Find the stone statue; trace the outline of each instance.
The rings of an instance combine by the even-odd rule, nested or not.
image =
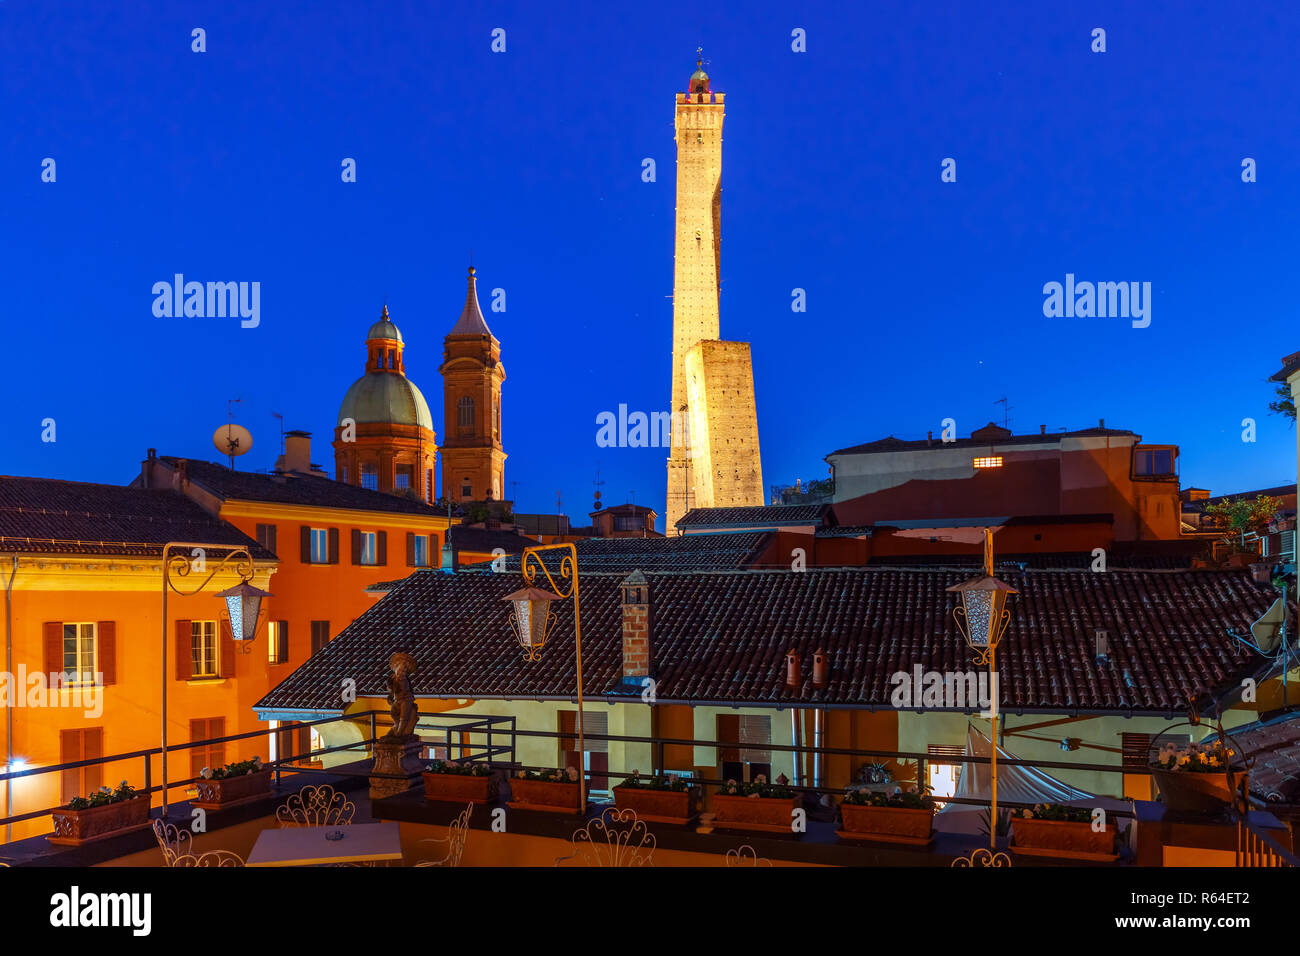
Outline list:
[[[403,652],[396,652],[390,658],[391,673],[388,679],[388,691],[387,699],[391,706],[392,726],[382,739],[400,740],[412,736],[419,715],[414,696],[410,683],[410,676],[416,672],[416,661],[410,654]]]

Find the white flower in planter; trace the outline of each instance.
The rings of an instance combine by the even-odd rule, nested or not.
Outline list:
[[[578,771],[572,767],[568,767],[566,770],[566,774],[569,780],[575,782],[578,780]]]
[[[200,772],[200,777],[203,779],[208,780],[212,779],[213,775],[213,770],[209,767],[204,767]]]
[[[263,769],[263,765],[261,759],[260,761],[260,756],[255,756],[253,759],[253,765],[255,770],[259,771]]]

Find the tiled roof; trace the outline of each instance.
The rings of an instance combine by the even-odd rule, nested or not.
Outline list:
[[[955,449],[993,445],[1004,446],[1022,444],[1036,444],[1057,443],[1066,438],[1105,437],[1126,437],[1141,438],[1131,430],[1099,428],[1000,437],[990,436],[959,438],[949,442],[923,439],[915,440],[900,439],[893,436],[836,450],[827,456],[864,454],[931,449]]]
[[[1300,803],[1300,711],[1292,711],[1266,720],[1230,730],[1231,741],[1242,749],[1244,754],[1255,759],[1250,774],[1250,789],[1270,802]]]
[[[676,522],[678,528],[690,526],[715,527],[733,526],[742,527],[820,523],[831,506],[824,503],[812,505],[783,505],[723,508],[693,508]]]
[[[762,552],[771,532],[755,531],[645,538],[592,538],[574,542],[579,558],[579,571],[629,572],[638,568],[646,570],[730,570],[744,567]],[[563,552],[553,551],[538,556],[545,558],[548,568],[558,569]],[[505,570],[512,573],[519,571],[519,555],[513,555],[506,558]],[[466,567],[487,570],[487,565]]]
[[[192,541],[248,547],[256,559],[271,560],[275,556],[229,524],[211,516],[193,501],[171,490],[154,490],[49,479],[0,476],[0,552],[160,556],[162,545],[171,541]]]
[[[1017,568],[1071,570],[1090,570],[1096,558],[1089,552],[1041,552],[1035,553],[996,555],[997,568]],[[1149,554],[1112,551],[1106,557],[1108,569],[1174,570],[1191,568],[1193,554]],[[981,566],[982,558],[979,554],[949,555],[923,555],[873,556],[867,560],[869,565],[880,567],[930,567],[975,568]]]
[[[415,499],[364,488],[318,476],[299,472],[275,475],[236,471],[216,463],[194,460],[186,460],[188,478],[221,498],[231,500],[258,501],[357,510],[425,515],[432,517],[445,517],[445,512]],[[181,459],[167,456],[158,456],[174,469]]]
[[[510,554],[520,554],[525,548],[539,544],[535,538],[529,537],[512,530],[482,528],[463,526],[453,526],[450,531],[453,548],[458,552],[462,550],[480,553],[490,553],[499,548]]]
[[[830,706],[890,708],[891,675],[920,665],[926,671],[970,670],[972,657],[953,620],[954,595],[944,589],[969,577],[960,570],[855,569],[648,573],[658,700],[783,705],[823,702]],[[1001,577],[1020,592],[1010,600],[1011,621],[998,651],[1004,707],[1011,710],[1182,714],[1189,698],[1235,685],[1258,661],[1227,634],[1228,626],[1242,631],[1272,604],[1274,591],[1254,584],[1247,572],[1011,571]],[[412,684],[418,696],[570,699],[573,694],[572,601],[558,604],[555,639],[538,663],[525,663],[508,622],[504,597],[522,585],[518,574],[416,574],[406,580],[260,701],[257,707],[338,710],[340,680],[354,678],[360,695],[384,696],[387,658],[397,650],[412,652],[421,667]],[[621,574],[588,573],[581,578],[585,694],[595,697],[618,695],[621,691]],[[821,647],[830,657],[830,681],[823,690],[812,687],[812,653]],[[785,685],[785,653],[794,647],[803,657],[804,682],[795,689]],[[1096,628],[1108,630],[1109,663],[1094,658]]]

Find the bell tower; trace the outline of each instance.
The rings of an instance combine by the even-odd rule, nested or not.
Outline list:
[[[452,502],[503,500],[505,455],[502,444],[501,417],[501,386],[506,377],[500,358],[500,343],[491,333],[485,321],[477,297],[475,268],[468,269],[466,301],[459,319],[444,340],[444,360],[440,367],[444,382],[444,437],[441,460],[443,496]]]

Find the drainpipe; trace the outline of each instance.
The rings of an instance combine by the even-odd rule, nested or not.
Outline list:
[[[792,744],[797,748],[802,746],[802,726],[801,711],[797,708],[792,708],[790,712]],[[803,784],[803,768],[805,756],[802,751],[796,750],[794,754],[794,778],[793,783],[797,788]]]
[[[12,599],[11,595],[13,582],[18,566],[18,558],[16,554],[12,556],[12,570],[6,585],[5,600],[5,670],[8,675],[13,675],[12,656]],[[13,719],[17,708],[9,707],[6,716],[5,770],[8,771],[12,762],[13,738]],[[5,814],[12,817],[12,779],[5,781]],[[12,842],[12,825],[7,823],[5,829],[5,843]]]

